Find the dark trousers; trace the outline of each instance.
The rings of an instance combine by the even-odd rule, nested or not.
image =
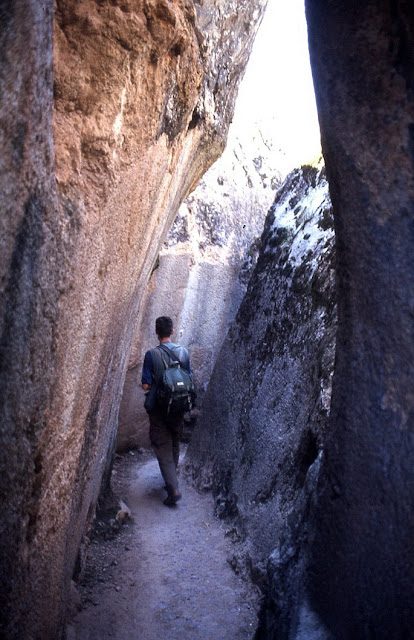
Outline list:
[[[177,469],[179,458],[179,446],[183,428],[183,414],[170,414],[167,416],[155,410],[149,414],[150,426],[149,434],[151,443],[157,458],[162,476],[169,494],[178,489]]]

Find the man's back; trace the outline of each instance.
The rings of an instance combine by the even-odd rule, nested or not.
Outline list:
[[[163,405],[161,396],[163,389],[163,378],[169,375],[170,370],[176,380],[179,390],[187,388],[184,380],[186,375],[189,382],[188,391],[188,406],[191,406],[190,387],[192,387],[190,363],[188,350],[170,341],[174,331],[172,318],[165,316],[161,316],[156,319],[155,327],[159,342],[159,346],[146,352],[143,365],[142,376],[142,388],[148,392],[146,400],[146,408],[148,412],[150,424],[150,440],[157,457],[168,495],[164,502],[165,506],[174,507],[181,498],[178,488],[177,469],[179,458],[179,447],[182,430],[184,409],[180,411],[171,411],[172,403],[168,401],[167,411]],[[186,371],[185,376],[182,370]]]

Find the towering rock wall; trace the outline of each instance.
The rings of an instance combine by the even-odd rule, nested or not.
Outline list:
[[[233,538],[242,544],[242,551],[231,560],[236,569],[249,573],[263,588],[266,583],[267,562],[271,567],[269,575],[275,586],[270,599],[274,607],[295,615],[297,601],[296,590],[302,578],[303,566],[303,541],[306,535],[305,514],[316,486],[329,410],[335,345],[336,311],[334,288],[334,239],[332,213],[324,169],[305,166],[290,174],[279,191],[266,219],[257,265],[249,282],[247,293],[227,336],[213,372],[201,415],[188,450],[188,468],[201,488],[211,487],[215,495],[217,514],[232,520],[229,529]]]
[[[184,197],[224,147],[237,89],[265,3],[230,0],[224,4],[213,0],[195,4],[185,0],[59,1],[44,0],[1,3],[1,141],[2,227],[1,388],[2,392],[1,437],[3,515],[1,529],[2,631],[7,638],[54,638],[60,635],[67,591],[81,537],[93,513],[113,441],[133,328],[143,291],[161,245]]]
[[[338,260],[338,338],[331,418],[310,541],[310,591],[313,604],[337,638],[412,638],[414,623],[414,562],[412,542],[414,531],[414,400],[413,391],[414,245],[413,223],[414,203],[414,6],[404,1],[347,2],[307,1],[311,57],[326,165],[334,211]]]
[[[117,443],[118,450],[139,446],[149,446],[148,433],[148,418],[143,406],[144,395],[141,386],[141,370],[145,351],[156,343],[154,328],[156,316],[171,315],[175,322],[177,341],[189,348],[198,394],[198,409],[202,404],[202,399],[228,327],[235,315],[246,290],[249,273],[257,256],[258,242],[263,229],[265,215],[274,198],[275,190],[280,182],[277,169],[279,158],[271,142],[265,138],[259,127],[254,132],[242,130],[236,118],[230,129],[228,144],[224,154],[206,174],[199,185],[183,204],[167,239],[160,252],[157,265],[150,279],[142,305],[142,310],[134,337],[119,416]]]
[[[34,584],[39,578],[39,569],[33,568],[33,558],[28,550],[35,540],[34,525],[38,515],[43,461],[37,445],[44,432],[50,387],[53,383],[55,360],[54,346],[56,338],[54,330],[58,315],[57,292],[62,269],[56,260],[50,261],[50,255],[58,256],[63,243],[54,228],[57,215],[57,201],[53,171],[53,137],[52,133],[53,91],[52,57],[53,3],[40,1],[36,3],[6,2],[0,5],[0,128],[0,174],[2,205],[1,225],[0,366],[1,422],[0,437],[0,490],[2,509],[0,527],[2,548],[0,574],[1,610],[0,628],[2,637],[14,636],[7,622],[13,620],[17,633],[23,635],[23,622],[13,616],[19,606],[22,616],[27,616],[31,600],[32,581],[27,580],[29,570]],[[59,571],[60,557],[56,556],[47,568],[50,576]]]

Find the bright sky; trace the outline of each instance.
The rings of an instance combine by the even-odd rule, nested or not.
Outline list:
[[[247,127],[253,127],[259,125],[261,130],[272,139],[276,150],[280,150],[283,164],[282,173],[289,171],[293,168],[316,158],[320,152],[320,138],[307,42],[307,31],[304,6],[304,0],[269,0],[267,10],[257,35],[245,76],[241,85],[237,102],[235,119],[242,119]]]

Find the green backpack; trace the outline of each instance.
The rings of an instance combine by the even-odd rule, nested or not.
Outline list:
[[[167,415],[171,413],[182,413],[190,411],[194,403],[195,397],[195,388],[190,375],[172,350],[163,345],[159,345],[160,353],[164,367],[164,371],[161,382],[157,388],[157,404]]]

